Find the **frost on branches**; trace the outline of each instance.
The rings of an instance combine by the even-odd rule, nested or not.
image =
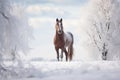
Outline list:
[[[3,63],[5,59],[11,59],[11,60],[16,58],[16,54],[17,56],[19,52],[23,52],[26,53],[28,51],[29,47],[28,48],[28,43],[30,39],[31,33],[31,28],[28,24],[27,17],[25,15],[25,11],[19,6],[15,4],[10,0],[0,0],[0,75],[4,72],[2,71],[6,71],[4,63]]]
[[[92,49],[94,54],[97,54],[97,56],[101,56],[101,59],[104,60],[120,60],[120,36],[119,38],[120,32],[120,14],[119,16],[120,10],[120,1],[118,0],[91,0],[88,2],[89,3],[85,5],[84,10],[86,11],[83,11],[84,14],[82,18],[81,19],[82,21],[83,19],[85,23],[82,23],[82,25],[86,31],[89,37],[89,41],[92,41],[90,42],[91,44],[89,45],[94,45],[94,48]],[[95,52],[96,49],[99,52]]]

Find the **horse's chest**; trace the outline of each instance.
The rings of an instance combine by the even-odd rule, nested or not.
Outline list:
[[[65,44],[64,39],[65,38],[55,38],[55,41],[54,42],[55,46],[60,48],[64,47]]]

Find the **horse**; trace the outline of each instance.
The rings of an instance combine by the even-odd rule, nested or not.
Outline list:
[[[57,17],[56,22],[55,28],[56,30],[54,38],[54,44],[57,55],[57,59],[59,62],[59,55],[60,57],[59,53],[59,49],[61,49],[61,62],[63,59],[63,52],[64,52],[66,57],[66,61],[69,61],[67,60],[71,61],[73,57],[73,46],[74,38],[72,33],[70,32],[65,33],[63,27],[62,18],[59,20]]]

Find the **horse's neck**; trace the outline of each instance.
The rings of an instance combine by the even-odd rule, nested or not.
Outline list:
[[[59,39],[64,39],[64,31],[62,34],[58,34],[56,31],[56,38]]]

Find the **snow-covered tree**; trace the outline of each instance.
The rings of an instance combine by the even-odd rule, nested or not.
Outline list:
[[[32,29],[31,28],[28,24],[28,21],[26,16],[25,13],[24,9],[20,6],[14,3],[10,0],[0,0],[0,73],[2,73],[2,70],[5,70],[3,63],[3,60],[6,58],[16,58],[16,54],[17,56],[19,52],[21,52],[25,53],[29,50],[29,46],[28,43],[31,37],[32,33],[31,34]]]
[[[116,59],[117,56],[117,59],[120,59],[119,56],[120,58],[120,44],[119,46],[120,42],[120,36],[119,38],[120,32],[120,14],[119,16],[120,10],[120,4],[119,0],[90,0],[88,4],[86,6],[88,7],[85,7],[85,8],[87,12],[83,15],[86,16],[81,19],[85,18],[84,21],[85,22],[86,22],[84,26],[85,27],[86,25],[86,31],[90,38],[90,41],[92,41],[92,44],[90,45],[94,44],[100,54],[98,54],[103,56],[101,56],[103,60],[111,60]]]

